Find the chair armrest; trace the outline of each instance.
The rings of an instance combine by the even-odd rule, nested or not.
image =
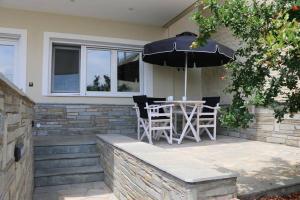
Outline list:
[[[150,109],[151,110],[163,108],[173,107],[175,105],[173,104],[168,104],[166,105],[147,105],[149,106],[144,108],[146,109]]]
[[[218,105],[214,107],[208,106],[206,105],[201,106],[204,108],[204,107],[209,109],[216,110],[220,108],[219,105]]]

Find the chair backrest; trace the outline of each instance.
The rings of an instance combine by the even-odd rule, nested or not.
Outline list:
[[[155,103],[155,101],[166,101],[166,98],[163,98],[151,97],[146,98],[148,99],[148,104],[151,105],[159,104],[160,103]],[[159,113],[165,113],[163,108],[160,108],[159,111]]]
[[[133,96],[133,100],[135,104],[136,102],[137,107],[138,105],[140,116],[140,118],[146,119],[148,118],[148,114],[146,108],[145,110],[146,104],[147,102],[148,104],[148,100],[146,95],[141,95],[139,96]]]
[[[219,105],[220,101],[220,98],[219,96],[217,97],[203,97],[202,100],[206,102],[203,104],[211,107],[216,107],[218,103]],[[204,107],[202,111],[203,112],[211,112],[214,110],[207,108]]]
[[[149,105],[158,104],[156,103],[154,102],[156,101],[166,101],[166,98],[162,98],[152,97],[148,97],[148,101]]]

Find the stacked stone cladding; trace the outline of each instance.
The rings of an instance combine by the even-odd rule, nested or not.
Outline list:
[[[15,87],[1,76],[0,79],[0,153],[0,200],[17,200],[21,199],[28,200],[32,200],[33,184],[33,156],[32,133],[33,107],[34,103]],[[16,144],[23,144],[24,154],[18,162],[15,161],[14,151]]]
[[[35,122],[34,135],[79,135],[115,133],[136,137],[136,126],[137,122],[135,110],[133,109],[133,105],[108,105],[86,104],[37,104],[35,107]]]
[[[104,170],[104,181],[118,199],[126,199],[131,200],[136,199],[143,200],[143,199],[152,200],[230,200],[236,197],[236,177],[213,180],[215,179],[199,182],[194,182],[192,183],[181,180],[172,175],[167,173],[160,169],[155,167],[148,163],[141,160],[127,152],[108,143],[101,139],[98,139],[98,147],[101,152],[100,158],[101,164]]]
[[[254,108],[255,119],[252,125],[247,129],[231,130],[233,129],[220,128],[218,132],[219,134],[249,139],[251,140],[255,140],[272,143],[282,144],[296,147],[300,147],[300,113],[296,114],[292,117],[286,115],[284,120],[282,122],[278,123],[274,117],[274,113],[272,110],[265,108]]]

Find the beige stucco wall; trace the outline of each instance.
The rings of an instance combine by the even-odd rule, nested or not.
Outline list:
[[[109,104],[132,104],[131,98],[119,97],[51,97],[42,95],[42,73],[43,51],[43,42],[44,32],[51,32],[68,33],[93,36],[120,38],[147,41],[151,41],[174,36],[182,32],[187,31],[198,33],[198,28],[195,22],[191,21],[191,16],[194,11],[190,12],[167,28],[151,26],[99,20],[99,19],[33,12],[9,9],[0,7],[0,27],[25,29],[28,31],[27,62],[27,85],[26,92],[32,99],[38,103],[86,103]],[[216,67],[218,68],[189,69],[188,74],[188,99],[198,99],[204,96],[209,96],[220,95],[222,98],[222,103],[230,103],[230,97],[222,92],[226,82],[219,78],[225,75],[227,71],[222,67]],[[153,96],[163,97],[172,95],[179,100],[184,94],[184,71],[173,68],[158,66],[153,66]],[[218,33],[213,36],[218,41],[235,49],[236,43],[230,33],[221,28]],[[34,87],[28,87],[28,82],[34,82]]]
[[[229,104],[231,101],[231,96],[223,92],[225,88],[229,81],[229,75],[226,69],[222,67],[211,67],[199,69],[189,69],[188,74],[188,95],[187,95],[189,99],[198,99],[204,96],[221,96],[221,104]],[[156,76],[153,77],[154,81],[154,94],[160,95],[165,94],[171,95],[171,91],[173,90],[173,94],[176,98],[180,98],[183,96],[184,88],[184,72],[183,70],[171,69],[165,70],[164,73],[160,73],[159,67],[155,67],[154,70]],[[177,21],[170,26],[165,32],[165,37],[171,37],[182,32],[187,31],[193,32],[197,34],[199,33],[198,26],[191,18],[192,14],[196,11],[193,10]],[[221,28],[211,37],[215,40],[235,50],[238,47],[239,43],[226,28]],[[222,77],[226,77],[224,81]],[[174,84],[169,84],[171,81]],[[206,15],[209,13],[205,13]],[[166,80],[168,83],[167,85]]]
[[[229,83],[230,75],[228,71],[224,67],[220,66],[222,67],[215,67],[207,68],[203,69],[202,78],[203,84],[207,83],[206,87],[203,87],[203,95],[206,96],[211,96],[216,95],[221,97],[221,104],[229,104],[231,101],[232,97],[231,95],[224,92],[224,90]],[[214,35],[213,33],[212,39],[213,39],[235,50],[237,49],[239,45],[239,41],[235,38],[233,36],[228,30],[228,29],[221,27]],[[222,77],[226,78],[224,79],[220,78]]]
[[[165,29],[160,27],[124,23],[108,21],[103,21],[98,19],[81,17],[69,16],[25,11],[15,10],[4,8],[0,8],[0,27],[26,29],[28,34],[27,59],[27,84],[26,93],[35,101],[39,103],[78,103],[121,104],[128,104],[133,102],[130,98],[77,97],[48,97],[42,96],[42,71],[43,49],[43,36],[44,32],[54,32],[78,34],[84,35],[95,36],[119,38],[130,39],[145,41],[151,41],[163,38]],[[28,82],[33,82],[35,87],[28,87]]]
[[[180,99],[184,94],[184,73],[183,69],[178,70],[177,68],[169,68],[158,66],[154,66],[153,87],[153,91],[155,96],[170,96],[171,94],[175,98]],[[193,32],[197,34],[198,32],[198,28],[196,24],[191,20],[191,16],[194,11],[192,11],[184,16],[167,28],[167,29],[164,33],[165,38],[172,37],[185,31]],[[202,69],[189,69],[188,74],[188,78],[187,97],[190,99],[198,99],[202,96],[201,73]]]

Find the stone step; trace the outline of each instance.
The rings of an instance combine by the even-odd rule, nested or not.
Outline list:
[[[63,154],[68,154],[87,153],[97,153],[97,148],[95,144],[79,144],[75,145],[58,145],[40,146],[34,146],[34,154],[35,156],[40,155],[44,155]]]
[[[61,135],[57,136],[33,136],[34,146],[53,146],[64,145],[62,146],[69,145],[77,145],[92,144],[96,144],[97,139],[95,135],[91,135],[75,136],[66,136]]]
[[[35,161],[52,160],[66,159],[70,159],[87,158],[92,158],[99,157],[100,155],[100,153],[78,153],[74,154],[58,154],[42,155],[36,155],[34,158]]]
[[[35,186],[37,187],[46,186],[61,185],[70,184],[85,183],[92,182],[103,181],[104,177],[104,173],[102,168],[99,164],[95,166],[76,167],[58,168],[40,169],[36,169],[34,177],[35,177]]]
[[[117,199],[112,192],[105,184],[104,182],[92,182],[88,183],[74,184],[66,185],[50,186],[40,187],[36,187],[34,191],[33,200],[57,200],[62,199],[69,200],[73,199],[75,200],[79,199],[83,200],[117,200]]]
[[[34,164],[35,165],[35,169],[41,169],[56,168],[77,167],[91,166],[95,166],[100,164],[99,154],[95,153],[88,154],[81,153],[78,154],[64,154],[44,155],[40,155],[36,156]]]

